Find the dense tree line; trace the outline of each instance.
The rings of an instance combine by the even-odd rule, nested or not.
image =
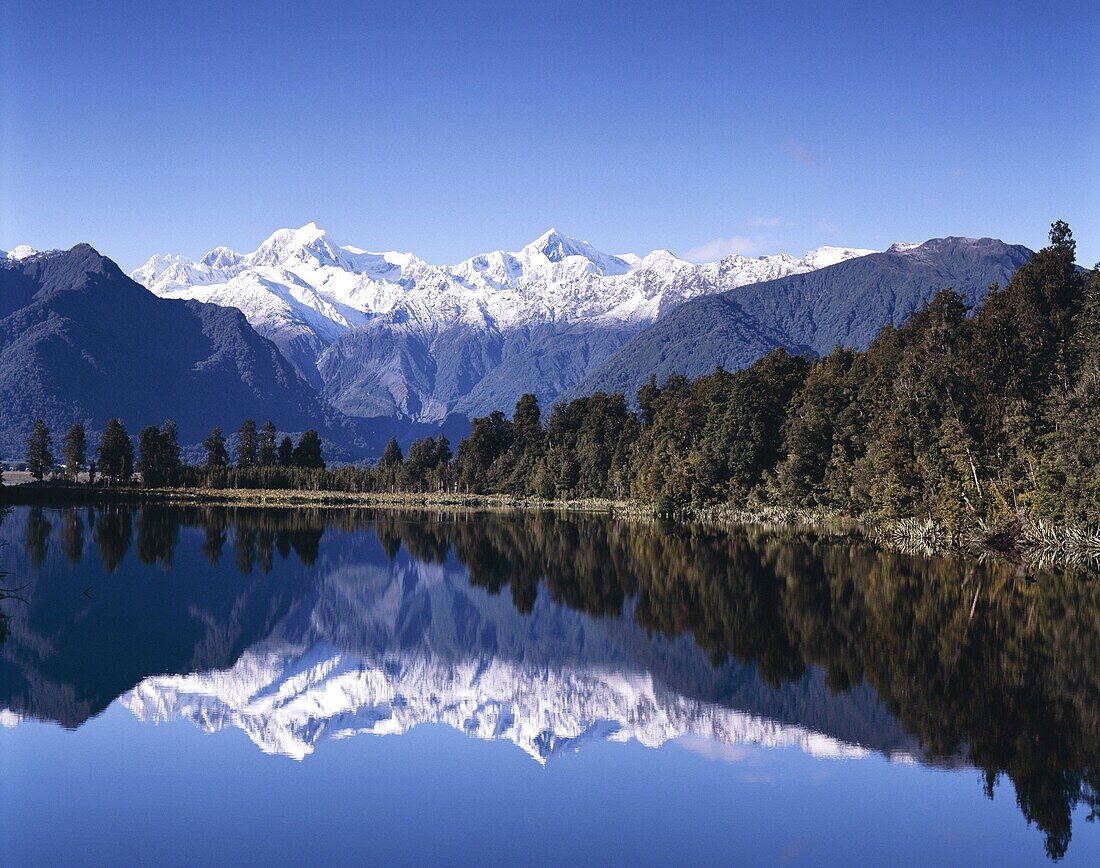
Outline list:
[[[64,437],[61,466],[55,466],[50,428],[40,419],[34,423],[26,454],[28,471],[38,482],[51,475],[71,482],[83,479],[90,484],[131,485],[136,473],[145,487],[178,486],[210,486],[225,487],[233,470],[260,481],[270,474],[273,487],[286,487],[303,479],[295,470],[316,472],[325,470],[321,439],[315,430],[304,431],[296,445],[289,435],[277,443],[276,426],[268,420],[259,431],[254,420],[245,420],[236,435],[235,464],[231,461],[226,438],[216,426],[202,443],[206,458],[196,467],[183,462],[176,421],[168,420],[160,426],[147,426],[138,433],[136,453],[133,440],[120,419],[109,419],[92,458],[88,460],[87,432],[83,423],[75,422]]]
[[[693,381],[675,374],[659,385],[653,378],[639,391],[635,413],[622,395],[601,393],[557,404],[545,418],[533,394],[521,397],[510,419],[500,410],[476,419],[454,455],[445,437],[423,437],[403,453],[395,439],[373,465],[327,470],[316,431],[276,442],[275,426],[246,420],[235,437],[234,456],[220,428],[210,433],[201,465],[184,467],[171,424],[140,433],[138,469],[146,485],[179,484],[204,487],[291,488],[361,492],[456,492],[531,495],[548,498],[634,498],[670,512],[718,505],[816,507],[886,518],[921,516],[953,528],[1031,518],[1068,523],[1100,521],[1100,270],[1085,272],[1075,266],[1075,241],[1061,220],[1051,227],[1050,242],[1003,287],[993,286],[981,308],[969,312],[960,296],[946,288],[898,329],[888,324],[865,352],[841,349],[813,362],[778,348],[741,372],[718,371]],[[99,472],[110,481],[128,481],[134,453],[120,421],[111,420],[96,453]],[[28,466],[39,479],[52,463],[48,429],[37,423],[28,450]],[[66,448],[66,468],[71,475],[84,449],[82,432]]]
[[[510,420],[499,411],[473,421],[471,435],[459,445],[455,461],[408,465],[393,443],[383,460],[385,485],[410,490],[444,489],[573,498],[635,498],[671,511],[720,505],[818,507],[885,518],[923,516],[953,528],[1030,518],[1069,523],[1100,520],[1100,271],[1085,272],[1075,266],[1075,244],[1067,225],[1054,223],[1049,244],[1003,288],[994,286],[980,309],[968,311],[960,296],[946,288],[898,329],[888,324],[865,352],[841,349],[813,362],[778,349],[740,372],[717,371],[693,381],[675,374],[659,385],[653,378],[640,390],[635,413],[621,395],[597,394],[556,405],[545,419],[533,395],[524,395]],[[362,490],[378,489],[377,480],[366,480]],[[420,456],[426,448],[422,442],[409,450]]]
[[[779,349],[736,374],[721,370],[693,381],[674,375],[661,384],[652,380],[638,393],[638,413],[630,412],[622,396],[597,394],[554,407],[545,423],[532,395],[521,398],[511,422],[498,412],[474,421],[471,436],[461,443],[449,478],[458,490],[532,494],[550,497],[633,497],[670,511],[717,505],[819,507],[886,518],[925,515],[950,528],[1031,518],[1070,523],[1100,520],[1100,270],[1085,272],[1075,266],[1075,243],[1066,224],[1053,224],[1048,245],[1003,288],[994,285],[981,308],[969,312],[958,294],[946,288],[898,329],[888,324],[865,352],[841,349],[812,362]]]

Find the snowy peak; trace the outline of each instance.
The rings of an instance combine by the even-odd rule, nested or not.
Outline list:
[[[585,256],[592,248],[587,243],[576,240],[563,235],[555,228],[551,228],[526,246],[524,250],[530,250],[540,253],[550,260],[558,262],[567,257],[575,255]]]
[[[551,228],[525,247],[517,256],[528,261],[543,259],[550,263],[565,264],[571,259],[578,258],[590,264],[594,273],[605,276],[621,274],[630,269],[629,263],[617,257],[601,252],[587,242],[564,235],[555,228]]]
[[[871,249],[851,248],[828,246],[821,246],[809,252],[800,262],[810,270],[814,270],[831,266],[847,260],[864,256],[877,252]]]
[[[22,260],[36,255],[40,252],[28,245],[22,244],[15,247],[9,251],[5,252],[0,249],[0,258],[6,258],[13,261]]]
[[[205,254],[199,261],[199,264],[212,268],[222,269],[231,268],[239,265],[243,257],[238,253],[225,246],[218,246]]]
[[[477,255],[455,265],[432,265],[409,253],[378,253],[339,244],[314,222],[275,231],[255,251],[242,255],[227,247],[216,247],[197,261],[183,256],[155,255],[133,273],[132,277],[158,296],[207,302],[239,309],[258,332],[273,342],[309,382],[322,382],[336,396],[337,407],[353,415],[397,413],[430,423],[447,417],[490,370],[503,364],[502,343],[512,339],[521,350],[534,330],[564,330],[576,325],[625,331],[641,328],[688,300],[823,267],[872,251],[822,247],[801,259],[785,254],[755,258],[731,256],[717,263],[694,264],[661,249],[644,256],[608,254],[553,227],[517,251],[498,250]],[[437,352],[447,356],[440,336],[458,334],[479,344],[468,383],[440,398],[431,391],[439,375]],[[351,399],[364,390],[348,371],[379,370],[388,365],[392,368],[371,385],[369,399]],[[416,349],[379,358],[379,347],[392,347],[408,340]],[[406,358],[414,358],[425,376],[410,374],[404,367]],[[588,355],[586,365],[599,363],[595,355]]]
[[[329,238],[328,234],[315,223],[311,222],[297,229],[285,228],[276,231],[263,242],[257,250],[245,257],[244,261],[251,266],[283,266],[293,259],[307,260],[312,259],[321,264],[338,266],[342,263],[339,249]]]

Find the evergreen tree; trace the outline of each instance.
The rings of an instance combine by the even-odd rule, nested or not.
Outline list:
[[[210,469],[228,468],[229,456],[226,446],[226,441],[219,427],[215,427],[202,444],[206,452],[205,468]]]
[[[1085,283],[1085,296],[1075,338],[1074,355],[1077,359],[1072,386],[1057,412],[1060,419],[1055,447],[1065,476],[1066,520],[1079,522],[1096,519],[1100,514],[1100,264],[1088,274]]]
[[[161,458],[167,482],[172,485],[177,482],[183,466],[181,451],[178,439],[178,428],[175,420],[169,419],[161,425]]]
[[[258,462],[259,445],[255,421],[247,418],[240,427],[237,434],[236,451],[236,463],[238,468],[248,468],[256,466]]]
[[[293,454],[294,466],[305,469],[325,469],[325,463],[323,459],[321,442],[318,434],[315,430],[311,429],[304,432],[301,436]]]
[[[459,445],[457,464],[459,483],[471,492],[482,493],[492,490],[492,485],[498,481],[491,472],[494,463],[508,452],[513,442],[513,430],[511,422],[498,410],[486,417],[473,419],[470,436]]]
[[[294,444],[290,436],[284,436],[279,445],[277,456],[279,467],[288,468],[294,466]]]
[[[388,442],[378,463],[378,466],[385,469],[398,467],[403,461],[404,457],[401,448],[396,438],[391,438]]]
[[[137,469],[142,478],[142,484],[149,488],[173,483],[177,481],[182,465],[175,422],[168,420],[159,428],[150,425],[139,433],[139,454]]]
[[[436,467],[445,467],[452,461],[453,455],[449,439],[444,435],[440,434],[436,439],[435,443],[436,447]]]
[[[132,442],[120,420],[116,418],[108,421],[97,448],[98,466],[99,472],[111,482],[128,484],[133,476],[134,450]]]
[[[161,439],[160,430],[155,426],[147,426],[140,431],[138,437],[138,455],[136,465],[136,471],[141,477],[142,486],[150,487],[162,485],[164,481],[160,466]]]
[[[276,439],[276,429],[274,423],[268,419],[262,427],[259,436],[257,462],[262,467],[270,467],[276,465],[278,458]]]
[[[434,438],[426,437],[414,441],[410,446],[408,454],[400,464],[398,476],[401,487],[405,490],[423,491],[434,468],[435,462],[435,449]]]
[[[26,456],[28,470],[36,481],[42,481],[46,474],[51,473],[54,465],[54,457],[52,452],[50,431],[42,419],[36,419],[33,426],[31,435],[28,441]]]
[[[81,422],[74,422],[64,437],[62,454],[66,467],[66,475],[71,479],[76,480],[83,469],[87,459],[87,441],[85,427]]]

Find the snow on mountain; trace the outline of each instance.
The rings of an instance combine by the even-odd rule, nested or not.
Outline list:
[[[461,396],[440,397],[437,387],[416,385],[433,378],[449,348],[439,346],[460,330],[459,350],[451,339],[450,353],[480,359],[461,376],[469,391],[505,353],[502,346],[509,336],[541,327],[561,328],[576,324],[632,330],[640,328],[688,299],[774,278],[816,269],[873,251],[844,248],[820,248],[799,260],[786,254],[753,258],[731,256],[717,263],[693,264],[660,249],[642,258],[632,254],[610,255],[553,228],[518,251],[492,251],[450,266],[432,265],[410,253],[376,252],[336,244],[324,230],[311,222],[298,229],[278,229],[253,252],[243,254],[218,246],[196,261],[179,255],[155,255],[133,272],[133,278],[161,297],[198,300],[238,308],[259,332],[273,341],[308,380],[338,393],[329,396],[343,411],[358,415],[362,406],[430,420],[445,416]],[[383,337],[393,360],[386,370],[376,360],[365,377],[372,385],[349,396],[350,385],[338,373],[360,349],[345,347],[324,359],[327,348],[343,335],[363,330]],[[472,334],[486,336],[473,351],[466,344]],[[416,359],[417,373],[407,373],[408,359]],[[362,343],[379,353],[373,337]],[[357,367],[369,363],[356,357]],[[334,376],[343,381],[332,388]]]
[[[177,255],[155,255],[131,275],[157,295],[210,301],[239,307],[262,332],[278,316],[291,316],[287,295],[318,311],[317,297],[333,304],[331,319],[339,329],[350,328],[370,318],[403,310],[429,325],[438,314],[446,325],[457,311],[467,321],[505,328],[538,323],[629,316],[646,320],[657,315],[663,303],[819,268],[874,251],[823,246],[799,260],[786,254],[753,259],[733,255],[720,263],[698,265],[681,260],[667,251],[656,251],[643,258],[630,254],[615,256],[551,229],[517,252],[495,251],[475,256],[453,266],[434,266],[408,253],[371,253],[355,247],[339,246],[313,222],[298,229],[279,229],[248,255],[219,246],[196,261]],[[254,294],[256,277],[269,287],[270,299],[266,311]],[[362,314],[350,317],[344,307]],[[279,292],[274,284],[280,284],[290,292]],[[242,304],[232,304],[239,293]]]
[[[0,250],[0,258],[5,258],[15,261],[25,259],[36,255],[40,252],[28,245],[18,245],[9,251],[4,251]]]
[[[562,751],[574,750],[587,740],[636,741],[651,748],[688,736],[724,745],[749,744],[771,747],[797,747],[817,757],[862,758],[870,751],[826,735],[660,690],[649,674],[596,669],[556,668],[491,658],[448,661],[428,655],[390,653],[373,659],[341,652],[328,644],[306,647],[280,647],[247,651],[229,671],[149,678],[118,700],[142,721],[158,723],[186,718],[208,733],[233,728],[243,731],[263,752],[303,759],[325,738],[342,738],[361,733],[399,734],[425,723],[445,724],[474,738],[511,741],[541,764]]]

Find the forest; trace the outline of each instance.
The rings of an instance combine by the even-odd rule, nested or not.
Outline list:
[[[644,385],[633,404],[622,395],[600,393],[557,404],[544,414],[533,394],[522,396],[510,418],[500,411],[473,420],[470,434],[454,451],[445,437],[423,437],[403,452],[395,439],[371,465],[326,468],[316,431],[277,440],[275,424],[247,420],[230,440],[216,428],[203,444],[207,458],[196,467],[183,464],[173,422],[140,431],[137,454],[120,420],[111,420],[90,462],[81,424],[66,433],[62,453],[69,477],[84,469],[107,484],[130,484],[135,471],[147,487],[326,489],[355,492],[452,492],[560,499],[600,498],[641,502],[663,513],[686,513],[719,507],[809,509],[880,519],[922,518],[948,529],[1005,527],[1028,521],[1080,526],[1100,521],[1100,268],[1084,270],[1075,263],[1075,243],[1069,227],[1060,220],[1051,226],[1049,243],[1003,287],[993,285],[981,307],[969,311],[957,293],[945,288],[901,327],[886,325],[865,352],[841,348],[814,360],[777,349],[737,373],[720,369],[693,381],[678,375]],[[40,480],[54,465],[49,431],[38,423],[28,445],[28,468]]]

